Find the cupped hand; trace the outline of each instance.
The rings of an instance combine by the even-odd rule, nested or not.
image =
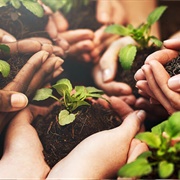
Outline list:
[[[17,110],[24,108],[27,104],[27,99],[22,94],[18,94],[22,96],[17,96],[16,92],[19,92],[25,94],[28,98],[30,100],[37,89],[42,87],[49,82],[54,78],[61,74],[63,70],[61,66],[63,62],[64,61],[60,58],[52,54],[52,55],[45,51],[40,51],[36,53],[27,61],[27,62],[18,73],[15,78],[2,89],[0,93],[1,93],[1,103],[0,101],[1,106],[1,110],[3,110],[4,111],[0,113],[0,132],[2,131],[4,127],[11,119],[11,113],[5,113],[5,112]]]
[[[127,161],[128,154],[130,149],[130,145],[132,141],[136,134],[142,130],[142,125],[145,118],[145,111],[142,110],[138,111],[133,111],[130,106],[129,106],[123,101],[119,98],[115,97],[110,97],[109,100],[111,102],[111,106],[119,115],[123,119],[123,123],[118,127],[110,130],[104,131],[99,132],[90,136],[84,140],[71,151],[69,155],[68,155],[53,167],[47,178],[47,179],[56,178],[86,178],[98,179],[111,178],[115,176],[119,168],[124,165]],[[134,156],[140,154],[134,151]]]
[[[140,94],[145,95],[145,96],[150,98],[151,103],[156,103],[154,104],[160,103],[167,111],[170,114],[180,109],[180,104],[178,100],[180,98],[180,94],[179,93],[174,91],[169,88],[168,83],[170,76],[164,67],[165,64],[170,61],[174,58],[178,56],[178,52],[174,50],[168,49],[162,49],[148,56],[145,62],[145,66],[144,64],[141,69],[136,72],[135,77],[137,81],[136,85],[139,90],[140,88]]]
[[[127,95],[132,93],[132,89],[126,84],[122,82],[118,82],[114,81],[115,76],[116,76],[118,64],[118,55],[121,48],[128,44],[133,44],[135,43],[132,38],[128,37],[123,37],[113,42],[105,52],[102,56],[98,63],[94,65],[93,75],[95,82],[98,87],[102,89],[109,95]]]
[[[43,148],[37,133],[31,124],[34,119],[39,115],[45,116],[53,107],[38,107],[30,105],[24,109],[17,114],[12,120],[7,129],[4,146],[4,152],[2,157],[0,161],[0,170],[1,178],[6,179],[45,179],[50,170],[44,159]]]

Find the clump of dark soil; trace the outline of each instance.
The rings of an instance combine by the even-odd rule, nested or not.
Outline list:
[[[44,152],[45,159],[49,166],[52,167],[60,160],[64,157],[77,145],[84,139],[89,136],[99,131],[111,129],[120,125],[122,121],[118,117],[115,112],[109,109],[105,109],[105,108],[98,104],[94,104],[88,107],[84,106],[78,109],[78,114],[74,122],[70,124],[61,127],[57,120],[57,117],[62,107],[56,106],[50,114],[46,118],[40,117],[36,118],[33,124],[37,131],[40,139],[43,145],[44,149],[43,154]]]
[[[149,47],[151,48],[144,49],[140,51],[137,52],[135,59],[130,70],[124,70],[121,66],[119,62],[118,66],[118,70],[115,78],[116,81],[121,82],[127,83],[132,89],[133,93],[137,98],[141,96],[138,94],[138,90],[135,86],[136,84],[135,78],[134,80],[134,75],[137,71],[139,69],[144,65],[144,62],[145,60],[148,56],[149,55],[157,50],[157,47]]]

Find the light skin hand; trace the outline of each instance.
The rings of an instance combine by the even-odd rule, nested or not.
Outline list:
[[[108,25],[107,24],[117,23],[115,24],[124,24],[126,21],[125,10],[121,2],[121,0],[115,0],[111,1],[107,0],[97,0],[96,11],[96,18],[100,23]]]
[[[163,49],[152,54],[146,59],[145,64],[135,75],[135,79],[137,80],[137,87],[143,92],[152,98],[151,100],[152,104],[154,99],[161,104],[162,104],[169,114],[171,114],[176,111],[180,108],[180,103],[176,100],[179,99],[180,94],[168,88],[168,81],[170,78],[169,74],[168,74],[163,65],[164,65],[172,59],[178,56],[178,52],[174,50],[167,49]]]
[[[103,55],[100,60],[97,64],[95,64],[93,72],[94,79],[98,87],[99,87],[105,91],[108,95],[126,95],[132,93],[131,87],[126,84],[121,82],[117,82],[113,80],[115,77],[117,71],[118,63],[118,56],[120,48],[123,47],[128,44],[135,43],[130,37],[124,37],[122,38],[117,40],[112,43]]]
[[[83,141],[76,147],[71,151],[69,155],[62,160],[52,169],[47,178],[79,178],[88,178],[97,179],[110,178],[115,176],[119,168],[126,163],[129,150],[131,142],[135,135],[141,130],[141,126],[145,117],[145,111],[137,111],[133,112],[133,110],[124,102],[116,97],[113,97],[109,99],[112,103],[112,108],[114,108],[120,116],[124,119],[122,124],[118,127],[111,130],[99,132],[89,137]],[[68,172],[71,170],[70,175]],[[111,141],[108,140],[111,139]]]

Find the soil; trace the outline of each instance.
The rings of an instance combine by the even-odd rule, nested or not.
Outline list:
[[[98,104],[92,104],[94,105],[78,108],[78,114],[74,122],[68,125],[62,126],[57,122],[57,116],[62,108],[63,107],[56,106],[50,114],[46,118],[40,117],[36,118],[33,125],[37,131],[44,148],[43,154],[44,152],[45,159],[49,166],[52,167],[60,160],[64,157],[78,144],[84,139],[89,136],[99,131],[111,129],[120,125],[121,121],[116,114],[112,110],[108,110]]]

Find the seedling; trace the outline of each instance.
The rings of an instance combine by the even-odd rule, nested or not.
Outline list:
[[[7,77],[9,74],[10,70],[10,66],[6,61],[2,60],[0,60],[0,73],[1,73],[3,77]],[[1,44],[0,45],[0,51],[2,54],[5,53],[10,53],[10,49],[7,45]]]
[[[130,44],[122,48],[121,49],[119,53],[119,60],[121,64],[122,68],[126,70],[131,69],[131,67],[135,58],[137,51],[152,47],[153,46],[160,47],[162,46],[162,42],[157,38],[155,36],[151,36],[150,34],[151,28],[154,23],[158,21],[161,16],[167,8],[167,6],[160,6],[150,13],[145,23],[143,23],[136,28],[134,27],[130,24],[125,27],[126,26],[120,25],[111,25],[106,28],[105,31],[106,32],[119,35],[122,36],[129,36],[133,38],[137,44],[135,45]]]
[[[52,85],[52,88],[45,88],[39,89],[36,93],[35,97],[32,99],[38,101],[44,100],[50,98],[52,98],[56,100],[62,104],[66,109],[59,112],[58,119],[60,125],[65,125],[70,123],[74,121],[77,114],[73,112],[79,107],[82,106],[87,106],[91,105],[87,102],[87,98],[104,98],[101,96],[103,93],[103,91],[95,88],[93,87],[75,86],[74,91],[71,82],[67,79],[61,79],[54,85]],[[53,94],[53,90],[54,88],[61,97],[60,99],[54,96]]]
[[[146,176],[152,174],[157,176],[154,178],[160,178],[164,179],[169,178],[173,179],[176,178],[180,179],[180,122],[179,124],[180,118],[180,112],[177,112],[173,114],[167,120],[156,126],[152,128],[151,132],[146,132],[140,133],[135,137],[138,139],[146,143],[149,147],[149,151],[143,153],[133,162],[125,165],[118,171],[118,175],[121,177],[131,177],[140,178],[144,176]]]

